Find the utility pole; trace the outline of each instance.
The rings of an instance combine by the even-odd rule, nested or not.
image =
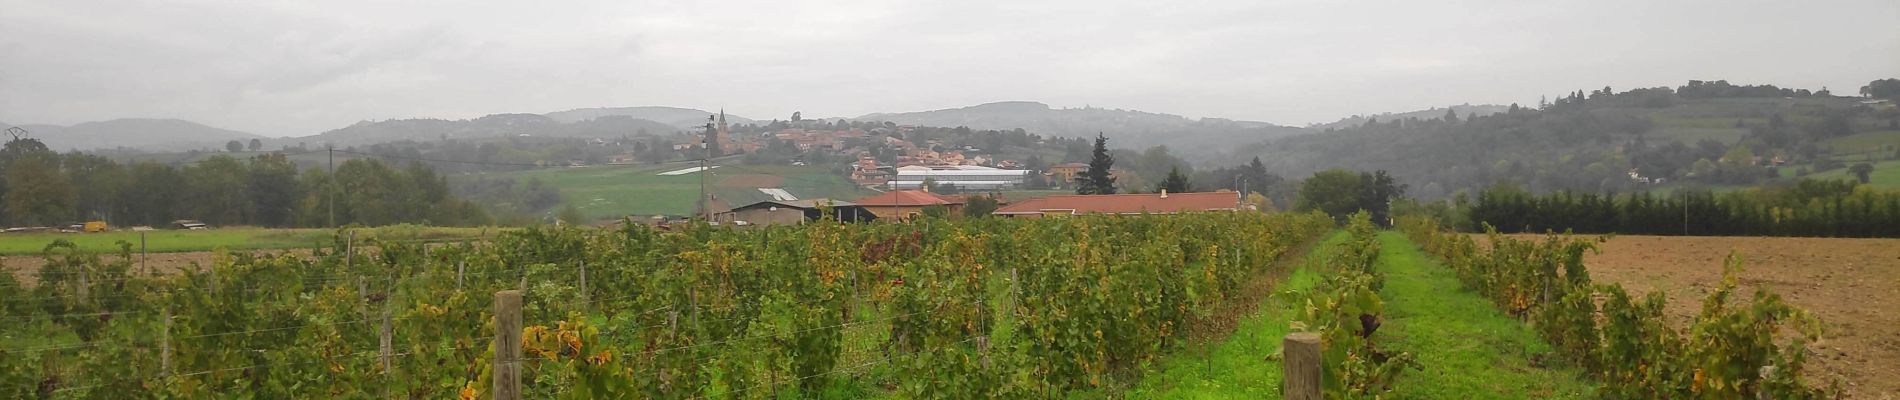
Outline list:
[[[328,153],[329,184],[328,219],[329,225],[332,229],[336,227],[335,214],[336,196],[336,184],[337,182],[335,174],[334,155],[334,144],[332,143],[327,145]]]
[[[711,220],[710,202],[706,191],[706,175],[710,173],[707,158],[701,158],[699,165],[700,171],[699,206],[703,220],[710,222]],[[710,154],[710,149],[707,153]]]
[[[699,164],[700,171],[698,172],[700,180],[699,197],[699,208],[704,222],[711,223],[710,201],[706,192],[706,180],[707,176],[710,172],[708,164],[712,154],[711,139],[709,136],[713,134],[714,124],[713,125],[714,117],[709,115],[709,121],[706,126],[707,133],[702,135],[702,149],[705,151]]]
[[[1236,207],[1235,208],[1236,211],[1241,211],[1245,209],[1245,200],[1247,193],[1244,187],[1244,176],[1236,174],[1234,187],[1237,191]]]

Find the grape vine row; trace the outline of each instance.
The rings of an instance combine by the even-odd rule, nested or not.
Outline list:
[[[135,272],[133,254],[88,254],[55,245],[33,282],[0,274],[0,312],[11,319],[0,327],[0,397],[124,398],[215,397],[238,393],[261,398],[324,397],[485,398],[491,385],[494,291],[523,290],[525,395],[534,398],[677,398],[862,397],[876,392],[920,398],[1041,397],[1106,386],[1111,378],[1172,351],[1187,330],[1285,253],[1331,229],[1332,221],[1319,214],[1212,213],[1170,216],[931,220],[908,224],[814,224],[751,229],[696,227],[667,232],[634,225],[616,230],[533,228],[463,243],[348,242],[344,234],[305,255],[226,252],[202,267],[164,276]],[[383,326],[389,326],[390,351],[381,350]]]

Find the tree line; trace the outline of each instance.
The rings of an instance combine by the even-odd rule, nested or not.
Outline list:
[[[220,154],[181,166],[151,162],[124,164],[95,154],[53,152],[37,139],[15,138],[0,148],[0,226],[46,226],[99,219],[118,226],[162,226],[179,219],[193,219],[216,225],[249,225],[273,227],[314,227],[351,224],[374,225],[417,223],[436,225],[475,225],[493,222],[481,206],[453,195],[445,178],[427,166],[415,162],[399,168],[375,159],[351,159],[338,165],[334,173],[319,168],[301,169],[283,153],[261,154],[245,159]]]
[[[1900,237],[1900,191],[1878,189],[1848,180],[1804,180],[1788,187],[1759,187],[1720,193],[1703,190],[1684,189],[1670,195],[1641,192],[1620,195],[1561,191],[1539,196],[1512,184],[1500,184],[1483,189],[1466,211],[1453,211],[1462,205],[1436,208],[1441,219],[1455,221],[1461,213],[1467,223],[1460,228],[1473,232],[1487,223],[1503,233],[1562,231],[1656,235],[1717,235],[1867,237]]]

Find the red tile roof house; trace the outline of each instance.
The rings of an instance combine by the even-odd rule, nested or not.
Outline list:
[[[1062,216],[1084,214],[1170,214],[1186,212],[1219,211],[1235,211],[1241,200],[1237,192],[1220,191],[1216,192],[1096,195],[1060,195],[1023,200],[998,209],[992,214],[1002,216],[1036,218],[1048,216]]]
[[[966,202],[962,197],[938,195],[924,190],[897,190],[854,200],[853,203],[869,211],[879,219],[898,220],[905,220],[913,218],[920,214],[924,208],[931,206],[944,206],[952,214],[959,213]]]

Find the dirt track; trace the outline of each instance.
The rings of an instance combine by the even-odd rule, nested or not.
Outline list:
[[[146,267],[159,274],[172,273],[192,267],[194,263],[208,266],[213,258],[213,252],[179,252],[177,253],[149,253],[141,266],[139,255],[133,254],[133,271],[143,271]],[[16,279],[29,285],[37,280],[35,276],[45,262],[41,256],[35,255],[25,256],[0,256],[0,267],[13,274]],[[289,252],[306,256],[310,254],[309,249],[294,249],[290,250],[259,250],[256,254],[278,254]],[[102,255],[102,260],[109,262],[116,261],[116,255]]]
[[[1700,308],[1701,299],[1721,282],[1725,258],[1733,251],[1744,256],[1744,271],[1739,275],[1741,288],[1732,299],[1746,301],[1757,288],[1767,288],[1794,305],[1810,311],[1824,323],[1824,339],[1811,347],[1809,358],[1812,378],[1839,378],[1850,397],[1860,399],[1900,399],[1900,239],[1872,239],[1618,236],[1601,245],[1601,253],[1588,255],[1585,261],[1596,281],[1619,283],[1638,296],[1661,289],[1668,295],[1670,313],[1678,324],[1685,324]]]

